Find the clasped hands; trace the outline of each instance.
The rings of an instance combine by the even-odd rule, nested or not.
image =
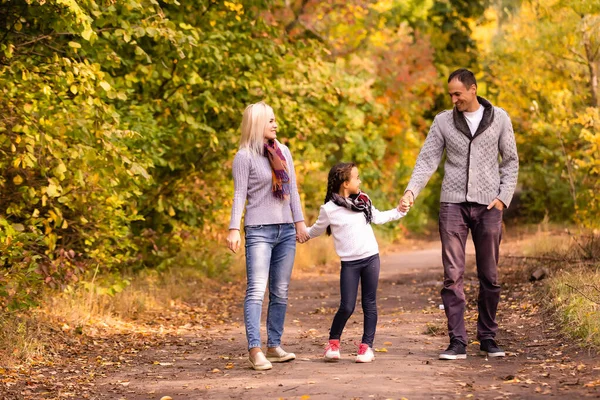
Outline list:
[[[405,213],[407,213],[413,205],[414,203],[414,196],[412,191],[408,190],[407,190],[402,197],[399,202],[398,207],[398,211]]]
[[[296,231],[296,241],[302,244],[306,242],[311,239],[310,238],[306,225],[303,220],[299,222],[295,223]]]

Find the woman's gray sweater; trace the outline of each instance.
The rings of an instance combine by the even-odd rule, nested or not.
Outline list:
[[[229,229],[240,229],[242,214],[245,206],[244,226],[289,223],[299,222],[304,220],[297,186],[294,166],[292,157],[288,147],[278,142],[280,148],[286,160],[290,179],[290,195],[288,199],[279,199],[274,196],[272,190],[272,170],[268,158],[261,155],[252,155],[248,150],[240,149],[235,156],[233,163],[234,195]]]

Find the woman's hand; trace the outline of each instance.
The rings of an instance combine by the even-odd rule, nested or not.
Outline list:
[[[296,239],[299,243],[303,243],[307,242],[310,238],[307,228],[304,222],[305,221],[295,222],[296,234]]]
[[[228,247],[232,252],[236,253],[240,246],[241,240],[240,235],[240,231],[237,229],[230,229],[229,232],[227,239],[227,243]]]

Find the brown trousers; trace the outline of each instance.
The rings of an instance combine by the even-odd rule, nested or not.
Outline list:
[[[448,328],[450,339],[456,339],[467,345],[467,337],[464,316],[466,302],[465,298],[463,277],[465,269],[465,247],[469,230],[471,231],[476,253],[477,274],[479,281],[477,339],[481,340],[495,337],[498,329],[496,321],[496,314],[499,301],[501,288],[498,282],[497,268],[502,230],[502,219],[503,211],[493,208],[487,211],[487,206],[474,203],[441,203],[439,219],[439,229],[442,245],[442,258],[444,270],[444,285],[441,294],[448,322]]]

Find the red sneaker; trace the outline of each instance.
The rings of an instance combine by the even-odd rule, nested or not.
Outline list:
[[[355,362],[358,363],[368,363],[373,361],[375,357],[373,352],[369,345],[365,344],[366,343],[361,343],[359,347],[358,353]]]
[[[325,349],[324,357],[325,361],[338,361],[340,358],[340,340],[338,340],[330,339],[326,348]]]

